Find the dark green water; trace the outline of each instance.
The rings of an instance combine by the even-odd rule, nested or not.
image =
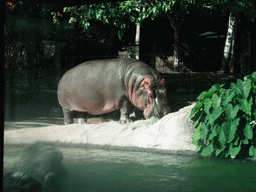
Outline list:
[[[96,149],[94,148],[88,149],[76,147],[58,147],[64,157],[63,162],[68,172],[67,176],[63,181],[63,192],[96,191],[112,191],[110,192],[120,191],[124,192],[135,191],[171,191],[219,192],[236,191],[241,192],[252,191],[256,191],[256,160],[251,161],[233,160],[225,160],[213,158],[205,158],[195,153],[179,154],[164,154],[148,152],[141,152],[103,149]],[[4,148],[4,165],[21,147]]]
[[[196,154],[188,154],[176,155],[141,152],[137,152],[114,150],[93,149],[87,150],[76,148],[61,148],[65,158],[64,163],[68,170],[69,174],[63,187],[64,191],[198,191],[242,191],[256,191],[256,165],[255,161],[223,160],[212,158],[204,158]]]

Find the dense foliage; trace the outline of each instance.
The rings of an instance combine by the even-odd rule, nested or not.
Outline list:
[[[70,12],[70,17],[68,22],[71,26],[75,23],[77,23],[85,28],[90,30],[90,20],[97,20],[115,26],[118,30],[118,34],[121,39],[124,29],[129,27],[129,22],[135,23],[136,25],[140,25],[144,19],[149,18],[153,19],[158,16],[163,15],[173,20],[176,20],[181,18],[189,12],[188,7],[194,6],[199,7],[203,9],[207,7],[208,11],[221,7],[224,9],[228,9],[237,13],[244,12],[252,18],[252,19],[256,17],[255,12],[255,8],[256,6],[254,0],[233,1],[233,0],[216,1],[208,0],[196,0],[198,1],[190,0],[142,0],[138,1],[132,0],[127,1],[114,2],[77,6],[64,7],[63,12]],[[54,22],[58,24],[58,17],[56,13],[52,12]]]
[[[233,158],[237,157],[240,158],[252,156],[256,156],[256,81],[256,71],[250,75],[245,77],[243,81],[238,79],[236,84],[232,83],[228,89],[223,88],[225,85],[215,85],[207,91],[201,93],[198,97],[198,102],[192,110],[190,116],[196,129],[193,138],[193,142],[197,147],[196,151],[200,152],[202,155],[207,156],[211,155],[225,158],[229,157]]]
[[[157,1],[153,0],[145,1],[141,1],[129,0],[131,1],[113,2],[97,4],[84,5],[80,6],[64,7],[63,12],[67,12],[70,13],[70,18],[68,22],[71,26],[76,23],[77,23],[87,29],[88,34],[92,30],[94,30],[90,28],[90,21],[95,20],[102,21],[103,23],[115,26],[118,30],[118,35],[120,39],[123,35],[124,29],[129,27],[129,23],[135,23],[136,25],[140,25],[142,21],[146,18],[150,17],[152,19],[162,14],[166,15],[171,13],[175,6],[176,14],[171,15],[175,18],[177,15],[177,6],[183,8],[181,9],[185,11],[188,3],[192,3],[192,0],[184,1],[173,0],[163,1]],[[58,24],[58,19],[57,14],[53,12],[53,21]]]

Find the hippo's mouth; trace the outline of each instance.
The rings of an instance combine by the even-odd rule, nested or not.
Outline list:
[[[150,101],[152,102],[149,102],[146,108],[145,108],[143,113],[145,118],[147,119],[151,117],[152,115],[153,117],[153,113],[155,106],[155,101]]]
[[[148,103],[147,107],[144,110],[144,117],[147,119],[153,116],[155,116],[159,118],[161,118],[166,115],[170,111],[168,107],[158,109],[159,105],[158,107],[158,102],[157,98]]]

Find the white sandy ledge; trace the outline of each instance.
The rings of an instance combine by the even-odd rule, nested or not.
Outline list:
[[[87,144],[114,147],[124,147],[150,149],[156,150],[187,151],[194,151],[196,147],[192,143],[192,136],[194,133],[194,129],[191,121],[188,116],[189,116],[191,110],[195,104],[181,109],[177,112],[171,113],[163,117],[162,119],[151,125],[146,125],[150,120],[143,120],[134,122],[134,123],[123,125],[117,122],[110,122],[99,124],[87,124],[83,125],[77,124],[65,125],[58,125],[36,128],[27,128],[15,130],[8,130],[4,132],[4,144],[26,144],[40,140],[43,141],[53,143],[76,144],[82,145]]]

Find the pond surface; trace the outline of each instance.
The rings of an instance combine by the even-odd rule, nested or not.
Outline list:
[[[256,161],[229,160],[225,160],[207,157],[203,157],[195,153],[179,154],[165,154],[149,152],[129,151],[106,149],[74,147],[57,147],[63,154],[64,158],[63,162],[68,172],[67,176],[63,182],[63,192],[80,191],[171,191],[195,191],[199,192],[222,191],[256,191]],[[16,146],[15,148],[5,148],[5,162],[18,150],[22,149]]]

